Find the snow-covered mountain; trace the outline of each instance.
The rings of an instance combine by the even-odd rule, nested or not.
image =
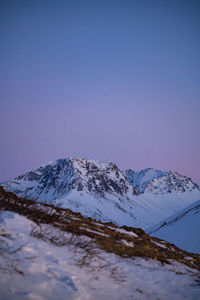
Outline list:
[[[149,229],[148,232],[154,236],[175,244],[179,247],[185,250],[200,254],[200,201],[197,201],[170,217],[158,224]]]
[[[192,191],[196,189],[199,190],[199,185],[194,183],[191,179],[176,172],[156,170],[151,168],[149,168],[139,171],[134,171],[130,169],[125,171],[124,173],[126,177],[130,184],[134,187],[141,193],[149,192],[156,195],[177,192],[182,192]]]
[[[146,229],[168,217],[188,205],[200,199],[200,190],[198,185],[194,183],[190,179],[175,172],[167,172],[149,169],[138,172],[130,170],[122,171],[113,163],[105,163],[97,161],[80,158],[68,158],[66,159],[61,159],[51,162],[12,180],[1,184],[6,191],[11,191],[20,197],[46,203],[80,212],[84,215],[105,221],[111,221],[117,224],[139,227]]]

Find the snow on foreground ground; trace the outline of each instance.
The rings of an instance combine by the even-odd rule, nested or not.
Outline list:
[[[38,300],[47,299],[53,300],[60,299],[92,300],[105,299],[186,299],[199,299],[200,292],[199,277],[199,272],[186,266],[176,262],[171,265],[161,264],[155,261],[139,258],[133,260],[126,258],[122,258],[113,254],[107,253],[102,250],[95,249],[95,255],[87,257],[87,247],[80,249],[77,242],[58,247],[41,237],[40,231],[51,232],[52,236],[56,236],[59,230],[50,225],[37,224],[16,213],[6,211],[2,211],[0,217],[0,299],[7,300],[13,299],[17,300],[30,299]],[[80,243],[89,244],[91,238],[84,236],[79,236]],[[62,233],[62,239],[69,237],[70,233]]]

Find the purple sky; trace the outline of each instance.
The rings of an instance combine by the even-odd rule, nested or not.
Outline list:
[[[67,1],[23,0],[0,0],[0,83],[0,129],[1,133],[0,156],[0,181],[8,180],[49,160],[71,156],[92,158],[104,161],[114,161],[122,169],[130,168],[139,169],[150,167],[167,170],[175,170],[200,183],[200,120],[200,2],[191,0],[167,1],[102,0],[98,1],[76,0]]]

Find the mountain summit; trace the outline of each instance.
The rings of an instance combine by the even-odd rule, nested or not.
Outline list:
[[[88,216],[105,221],[111,221],[119,225],[126,225],[145,228],[145,229],[161,221],[188,205],[200,199],[200,187],[188,178],[172,171],[167,172],[151,169],[147,169],[137,172],[132,170],[122,171],[113,163],[107,163],[81,158],[66,158],[50,162],[34,170],[28,172],[10,181],[1,184],[6,191],[10,191],[23,198],[45,203],[64,208],[69,208],[77,212],[81,212],[84,216]]]
[[[181,192],[192,191],[196,189],[199,190],[199,185],[191,181],[191,179],[176,172],[170,171],[166,171],[156,170],[152,168],[148,168],[140,171],[134,171],[130,169],[124,172],[126,177],[130,184],[138,190],[138,192],[142,193],[146,192],[150,192],[154,194],[163,194],[177,192]]]
[[[127,181],[125,176],[114,163],[106,163],[79,158],[68,158],[64,159],[60,159],[43,165],[37,169],[26,173],[7,183],[4,186],[11,190],[14,189],[16,194],[21,197],[33,200],[37,199],[43,202],[48,202],[60,198],[62,198],[68,195],[73,191],[81,193],[85,192],[97,197],[106,197],[107,194],[120,198],[129,195],[137,195],[138,193],[136,189]]]

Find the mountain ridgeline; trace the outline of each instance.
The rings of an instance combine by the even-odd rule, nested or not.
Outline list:
[[[176,172],[155,170],[150,168],[140,171],[136,171],[130,170],[122,171],[113,163],[107,163],[80,158],[66,158],[50,162],[34,170],[28,172],[10,181],[1,184],[5,190],[15,193],[19,197],[53,205],[59,207],[72,209],[73,211],[80,212],[85,216],[100,219],[107,222],[111,221],[119,225],[125,225],[139,227],[145,229],[163,220],[188,205],[200,199],[200,187],[190,179]]]
[[[200,253],[200,239],[199,235],[200,221],[200,200],[195,202],[173,215],[152,227],[153,228],[149,228],[148,232],[154,236],[164,239],[170,242],[175,244],[182,249],[195,253]]]

